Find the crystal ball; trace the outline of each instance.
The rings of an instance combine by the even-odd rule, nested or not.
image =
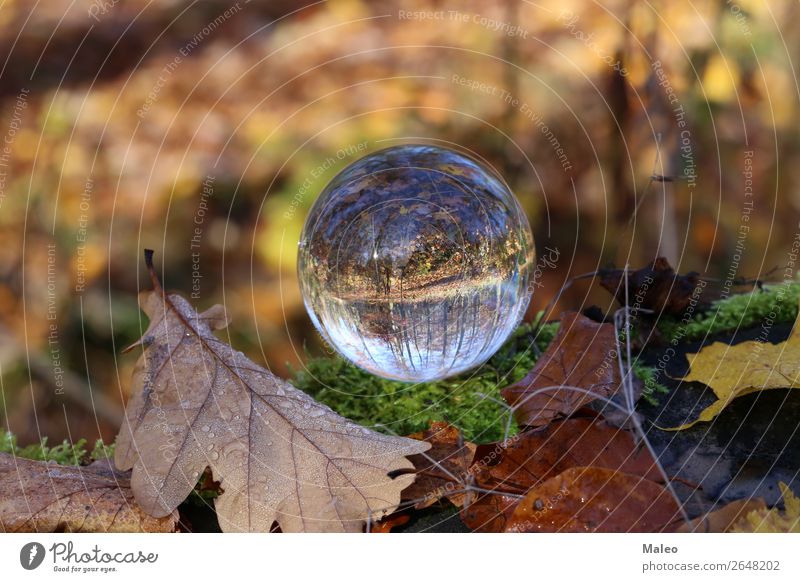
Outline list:
[[[496,173],[475,159],[449,149],[427,145],[401,145],[372,153],[345,167],[322,191],[307,217],[299,243],[298,272],[304,303],[314,324],[325,340],[347,360],[380,377],[409,382],[438,380],[480,365],[495,353],[519,323],[532,295],[531,275],[536,255],[528,221],[515,196]]]

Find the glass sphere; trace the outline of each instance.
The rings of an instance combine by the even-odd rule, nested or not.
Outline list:
[[[530,281],[535,255],[532,234],[526,217],[517,200],[498,175],[484,165],[456,151],[425,145],[403,145],[374,152],[343,169],[324,189],[307,217],[299,244],[298,270],[303,299],[312,321],[327,342],[349,361],[378,376],[403,381],[431,381],[454,375],[481,364],[491,357],[509,336],[524,315],[532,293]]]

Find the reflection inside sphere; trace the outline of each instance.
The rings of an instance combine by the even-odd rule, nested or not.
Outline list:
[[[316,201],[306,221],[299,244],[298,270],[304,302],[316,328],[342,356],[377,376],[404,381],[431,381],[462,372],[489,359],[521,320],[530,299],[529,279],[534,263],[534,247],[529,224],[515,197],[494,172],[471,158],[449,149],[424,145],[404,145],[378,151],[349,165],[330,182]]]

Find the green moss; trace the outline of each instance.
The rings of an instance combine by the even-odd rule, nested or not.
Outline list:
[[[500,395],[501,388],[522,378],[535,363],[539,353],[545,349],[555,334],[558,323],[543,324],[537,335],[532,324],[522,324],[504,345],[485,365],[469,373],[436,382],[412,384],[382,379],[360,369],[339,358],[313,358],[308,361],[305,369],[295,372],[293,380],[295,385],[351,420],[387,433],[405,435],[425,429],[432,420],[445,420],[463,429],[465,438],[477,442],[490,442],[502,438],[508,412]]]
[[[68,465],[81,465],[105,458],[112,458],[114,445],[106,445],[99,438],[90,452],[86,447],[87,439],[81,439],[74,443],[65,440],[60,444],[51,447],[47,445],[48,440],[45,436],[40,443],[20,447],[17,443],[17,437],[9,431],[1,431],[0,436],[0,451],[20,457],[34,460],[49,461],[54,461],[59,464]]]
[[[756,326],[766,322],[781,323],[791,323],[797,318],[800,295],[800,282],[787,282],[775,285],[765,285],[763,290],[756,290],[750,293],[734,295],[716,302],[709,311],[697,314],[688,321],[665,317],[659,321],[658,328],[663,336],[674,342],[700,340],[708,336]]]
[[[642,399],[656,407],[659,403],[658,394],[665,394],[669,392],[669,388],[663,384],[657,381],[658,373],[656,368],[644,365],[636,358],[632,365],[633,374],[643,383],[642,394]]]
[[[96,439],[93,449],[90,455],[90,460],[92,462],[106,459],[113,460],[116,442],[107,445],[100,439]]]

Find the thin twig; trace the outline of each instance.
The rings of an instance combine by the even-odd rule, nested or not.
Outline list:
[[[630,310],[628,292],[628,265],[624,267],[625,306],[618,311],[623,310],[626,324],[625,333],[625,350],[627,371],[623,368],[622,353],[619,343],[619,331],[616,324],[617,318],[615,312],[615,340],[618,357],[618,363],[622,377],[623,391],[628,409],[626,412],[631,420],[636,431],[647,448],[664,480],[665,486],[676,502],[683,518],[687,523],[691,521],[689,516],[655,450],[649,441],[635,409],[632,378],[630,373],[632,360],[631,349]]]

